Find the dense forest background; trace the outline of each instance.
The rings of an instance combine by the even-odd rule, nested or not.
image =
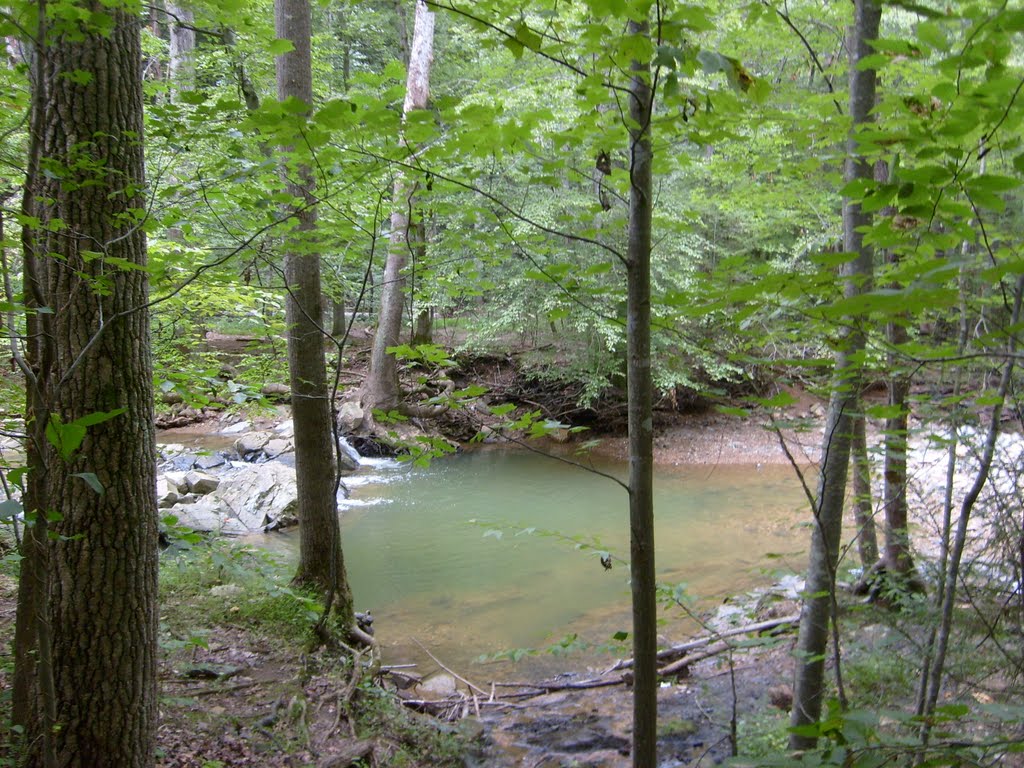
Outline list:
[[[528,436],[629,427],[635,675],[634,764],[655,765],[655,596],[650,492],[652,412],[711,407],[760,417],[776,430],[803,389],[827,398],[818,477],[807,481],[811,557],[798,644],[790,748],[810,764],[998,764],[1019,746],[1023,536],[1017,462],[1001,434],[1020,427],[1017,363],[1024,267],[1020,252],[1024,11],[1008,3],[656,2],[381,2],[220,0],[182,5],[37,1],[0,13],[9,65],[0,76],[4,310],[12,366],[3,378],[6,431],[24,447],[3,476],[20,577],[12,712],[28,764],[152,765],[158,523],[152,501],[153,407],[170,424],[198,417],[204,409],[258,408],[287,381],[295,415],[303,547],[296,583],[319,601],[318,637],[328,638],[331,614],[346,641],[374,644],[355,624],[336,518],[337,410],[359,413],[358,431],[424,460],[453,450],[430,419],[480,409],[489,433]],[[848,700],[842,678],[836,580],[858,550],[862,590],[886,604],[921,658],[915,690],[873,721]],[[915,440],[948,452],[946,484],[929,497],[938,526],[927,548],[913,543],[907,457]],[[522,398],[494,398],[482,381],[455,386],[451,370],[481,359],[515,360]],[[947,672],[967,644],[986,649],[988,663],[951,699]],[[209,343],[225,335],[253,342],[229,367]],[[80,643],[106,625],[135,626],[111,647]],[[853,534],[842,532],[848,485],[859,502]],[[111,715],[101,729],[81,713],[92,705]]]

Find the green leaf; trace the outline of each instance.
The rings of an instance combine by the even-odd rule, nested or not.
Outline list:
[[[290,52],[295,49],[294,43],[289,39],[279,38],[270,42],[267,48],[269,54],[276,57]]]
[[[110,420],[126,412],[127,408],[120,408],[107,412],[96,412],[79,418],[70,423],[72,424],[84,427],[88,427],[100,424]]]
[[[104,495],[105,489],[95,474],[90,472],[84,472],[80,473],[73,473],[72,476],[84,480],[95,493],[100,496]]]
[[[23,513],[24,509],[21,503],[13,499],[8,499],[0,503],[0,520],[9,520]]]
[[[86,427],[76,424],[63,424],[58,414],[51,414],[51,418],[46,427],[45,433],[48,441],[56,450],[63,461],[68,461],[81,444],[86,434]]]

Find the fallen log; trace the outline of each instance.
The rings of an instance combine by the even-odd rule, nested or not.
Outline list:
[[[722,639],[739,635],[757,633],[777,628],[782,625],[795,623],[799,621],[799,613],[730,629],[670,647],[662,650],[657,653],[658,662],[672,662],[693,650],[705,647]],[[616,662],[607,672],[631,668],[633,664],[633,659],[625,659]]]

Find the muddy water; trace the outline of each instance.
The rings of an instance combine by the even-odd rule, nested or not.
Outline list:
[[[346,562],[359,610],[371,609],[389,662],[425,660],[417,640],[449,664],[465,669],[481,655],[517,648],[544,648],[573,633],[592,645],[606,644],[615,632],[628,629],[628,515],[626,491],[610,480],[551,459],[527,453],[491,449],[475,451],[440,461],[425,469],[385,460],[371,460],[347,482],[353,493],[344,505],[343,536]],[[656,483],[658,581],[683,584],[705,606],[770,579],[775,571],[801,567],[806,535],[798,526],[807,517],[800,488],[788,467],[698,466],[659,472]],[[520,662],[517,668],[480,672],[502,676],[543,672],[564,664],[547,653]],[[294,559],[298,536],[289,533],[261,537],[261,545]],[[665,633],[672,637],[685,633],[679,609],[665,612]],[[626,466],[605,464],[597,468],[624,478]],[[594,650],[576,656],[581,664],[600,662]],[[600,562],[600,552],[612,554],[612,569],[606,570]]]

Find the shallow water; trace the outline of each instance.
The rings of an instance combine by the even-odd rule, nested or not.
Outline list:
[[[483,449],[440,460],[424,470],[389,460],[367,460],[358,473],[346,480],[352,496],[344,505],[342,524],[346,563],[359,610],[372,610],[388,663],[426,659],[416,640],[454,667],[465,668],[478,656],[511,649],[545,647],[574,632],[591,644],[607,643],[616,631],[629,629],[628,542],[627,492],[610,480],[550,458],[517,451]],[[757,584],[767,583],[775,571],[801,567],[807,536],[797,525],[806,519],[804,498],[789,467],[723,466],[683,467],[657,473],[656,482],[657,571],[661,583],[685,582],[704,607]],[[291,532],[260,538],[261,545],[294,559],[298,536]],[[667,635],[679,637],[680,610],[665,611]],[[531,673],[552,667],[549,654],[525,663]],[[597,468],[624,478],[626,466],[605,464]],[[610,571],[603,568],[598,558],[602,550],[616,558]],[[580,657],[595,662],[593,652]]]

